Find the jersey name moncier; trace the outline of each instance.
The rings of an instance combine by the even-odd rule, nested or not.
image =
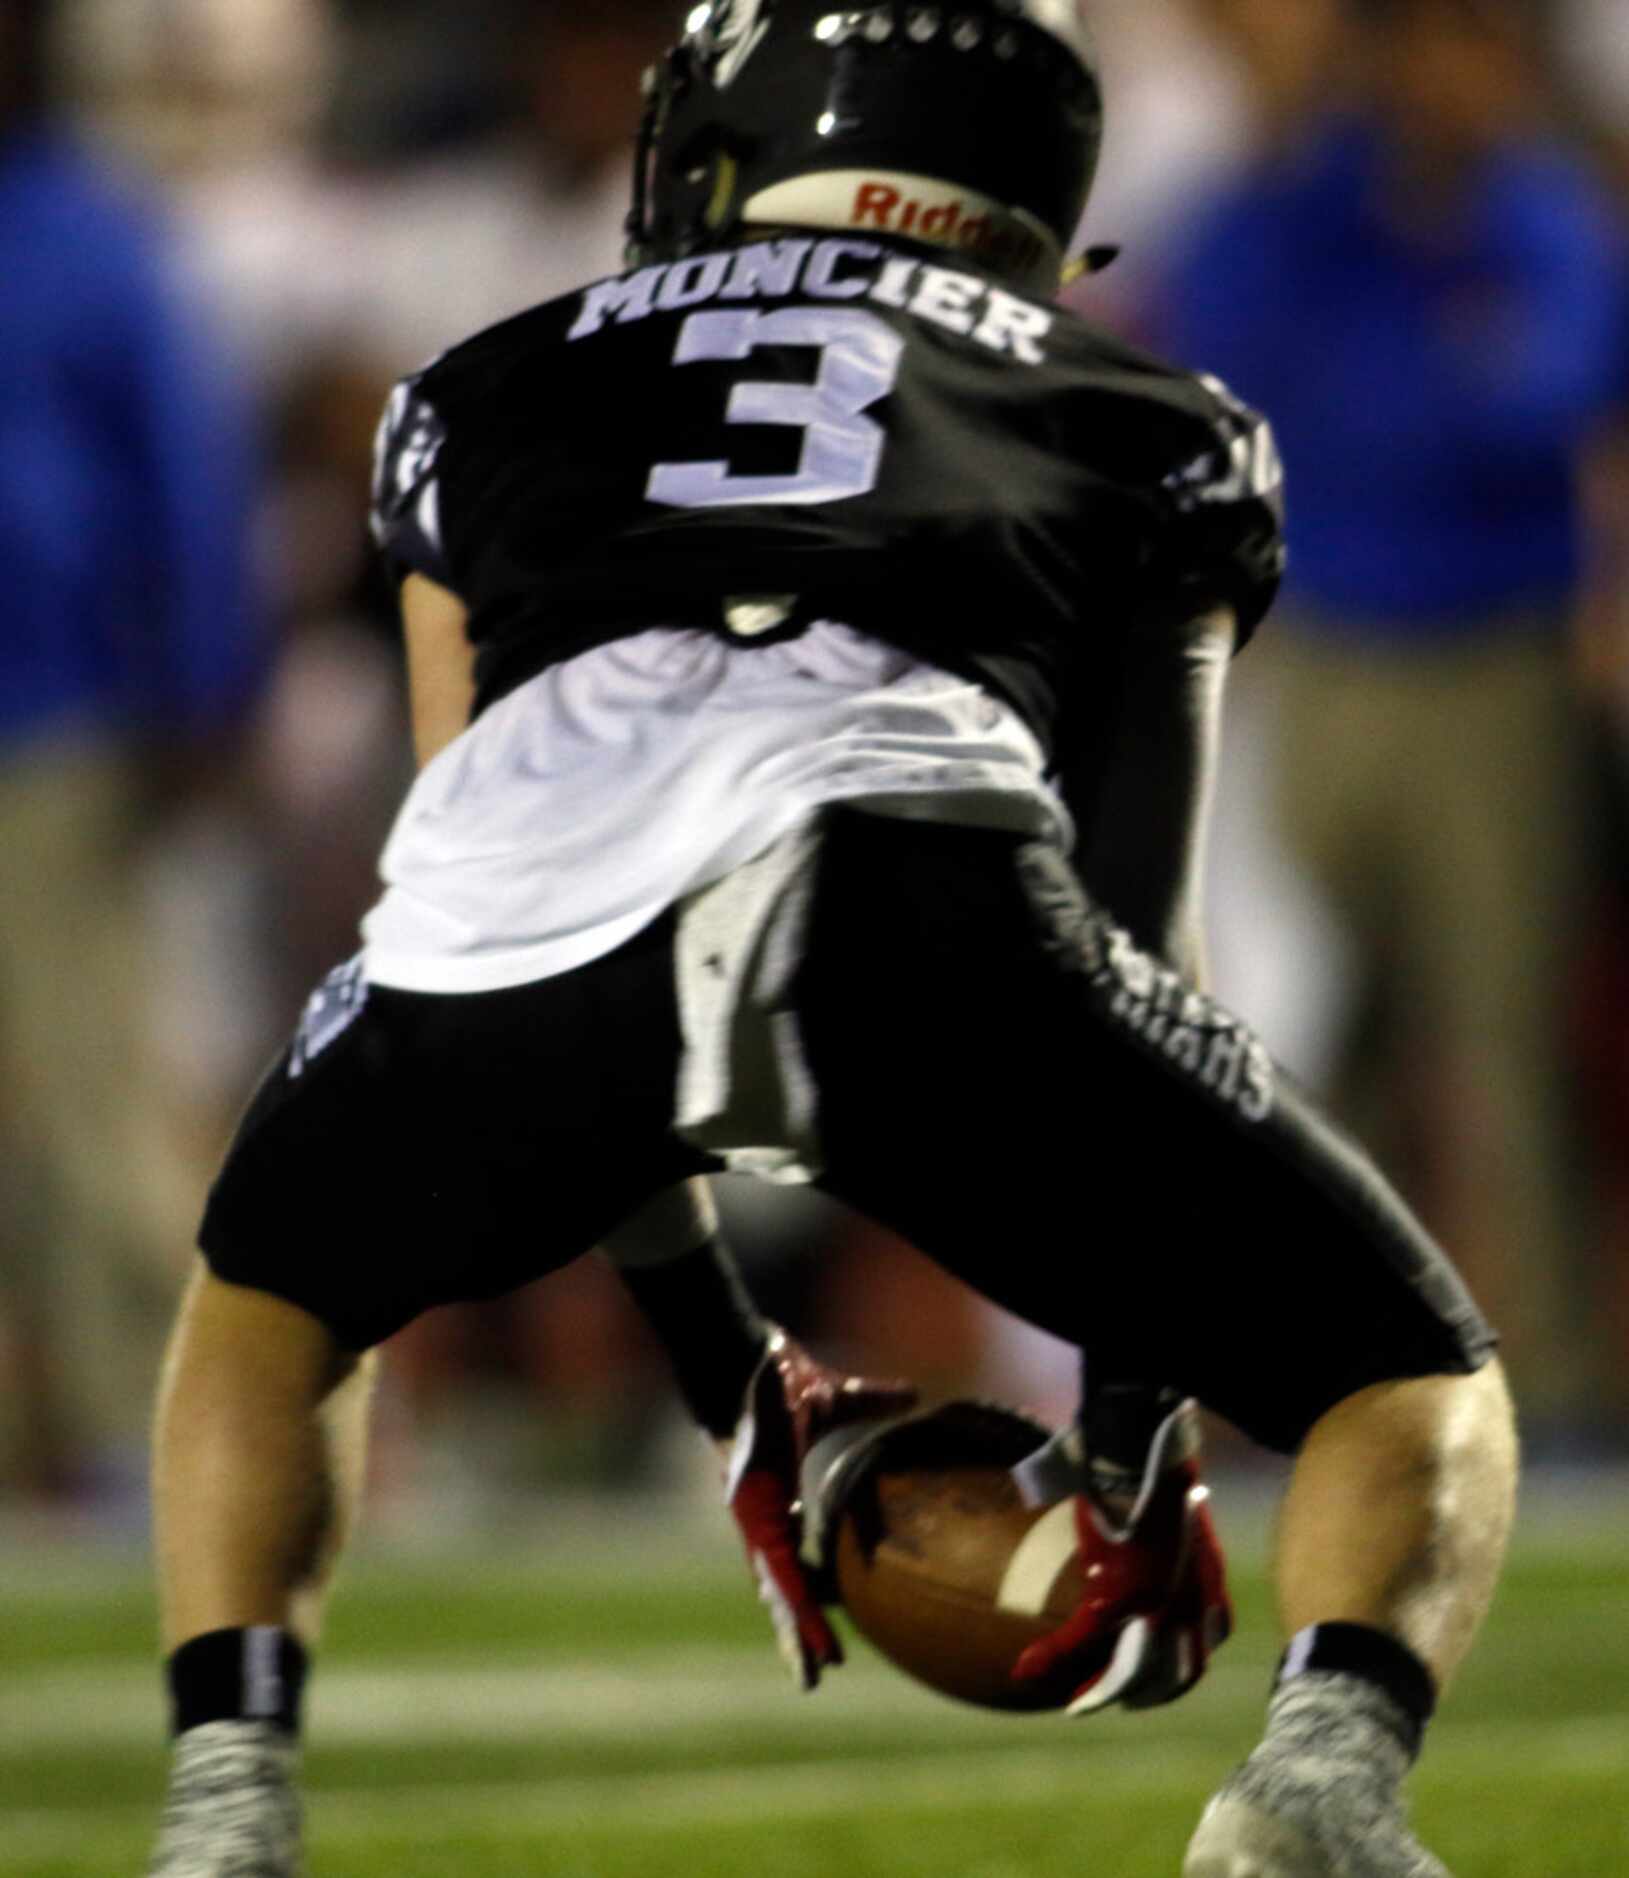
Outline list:
[[[1279,466],[1267,426],[1217,384],[1167,366],[1073,315],[1014,293],[975,261],[898,238],[778,234],[603,279],[474,337],[396,388],[380,429],[374,531],[397,574],[418,571],[463,597],[477,654],[478,708],[547,666],[620,636],[666,624],[781,636],[833,618],[980,683],[1015,704],[1045,740],[1062,705],[1112,668],[1128,638],[1226,602],[1247,636],[1270,604],[1282,566]]]
[[[886,256],[880,269],[869,265],[885,253],[875,242],[850,239],[785,239],[653,266],[588,288],[581,311],[565,337],[571,342],[595,334],[612,318],[620,324],[712,303],[730,304],[802,295],[821,302],[867,301],[900,310],[1025,363],[1042,364],[1046,356],[1041,343],[1054,325],[1055,313],[1022,299],[979,275],[906,256]]]

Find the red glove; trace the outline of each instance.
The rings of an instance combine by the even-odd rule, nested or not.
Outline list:
[[[1190,1400],[1173,1412],[1155,1436],[1140,1491],[1125,1521],[1117,1523],[1088,1491],[1076,1492],[1074,1504],[1085,1591],[1077,1611],[1063,1626],[1024,1650],[1013,1670],[1018,1681],[1058,1680],[1074,1686],[1065,1712],[1086,1715],[1115,1703],[1137,1709],[1169,1702],[1192,1688],[1233,1626],[1223,1556],[1208,1509],[1209,1492],[1199,1475],[1197,1409]]]
[[[840,1664],[844,1656],[800,1556],[802,1538],[801,1465],[811,1446],[824,1435],[857,1421],[900,1414],[914,1406],[917,1392],[906,1384],[845,1376],[819,1363],[777,1326],[749,1388],[728,1461],[725,1498],[743,1536],[747,1557],[772,1620],[781,1654],[799,1687],[813,1689],[823,1668]]]

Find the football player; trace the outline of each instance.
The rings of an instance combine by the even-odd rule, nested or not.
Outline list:
[[[397,388],[381,428],[374,527],[401,587],[421,769],[387,845],[360,956],[328,978],[250,1108],[212,1193],[160,1403],[156,1468],[160,1569],[176,1742],[157,1878],[291,1873],[299,1855],[293,1765],[306,1653],[355,1494],[370,1349],[432,1304],[502,1293],[606,1241],[668,1347],[697,1420],[733,1447],[726,1490],[798,1680],[811,1685],[838,1651],[799,1554],[797,1463],[816,1434],[908,1399],[901,1387],[835,1375],[756,1315],[691,1183],[723,1168],[823,1183],[1002,1304],[1081,1346],[1085,1419],[1024,1470],[1035,1498],[1074,1494],[1089,1588],[1079,1613],[1014,1672],[1046,1678],[1075,1709],[1163,1700],[1191,1685],[1227,1624],[1226,1591],[1195,1468],[1193,1400],[1294,1459],[1275,1565],[1287,1644],[1262,1742],[1207,1809],[1187,1857],[1187,1878],[1425,1878],[1442,1870],[1407,1827],[1401,1789],[1435,1702],[1487,1608],[1511,1513],[1515,1437],[1491,1334],[1440,1249],[1198,979],[1196,877],[1226,665],[1267,613],[1280,571],[1279,470],[1267,427],[1226,393],[1100,333],[1052,304],[1092,180],[1102,125],[1097,65],[1077,0],[975,0],[836,8],[817,0],[701,0],[651,81],[623,272],[474,337]]]

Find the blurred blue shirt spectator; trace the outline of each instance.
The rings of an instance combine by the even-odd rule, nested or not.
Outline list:
[[[1628,324],[1622,240],[1607,197],[1576,160],[1549,144],[1508,142],[1481,165],[1450,226],[1410,228],[1389,198],[1388,150],[1378,127],[1354,117],[1331,125],[1295,156],[1245,175],[1200,213],[1166,283],[1163,315],[1166,344],[1270,412],[1282,444],[1291,496],[1289,601],[1320,624],[1361,620],[1365,634],[1427,639],[1483,630],[1490,613],[1520,611],[1561,617],[1580,580],[1577,453],[1624,391]]]
[[[1162,340],[1186,363],[1217,373],[1272,417],[1286,461],[1291,575],[1260,671],[1258,732],[1276,841],[1344,937],[1348,994],[1329,1035],[1330,1095],[1444,1235],[1499,1329],[1532,1446],[1560,1452],[1611,1413],[1623,1361],[1604,1344],[1598,1267],[1586,1259],[1593,1179],[1580,1151],[1563,1024],[1590,862],[1572,629],[1585,594],[1585,452],[1624,395],[1629,332],[1624,239],[1608,190],[1551,133],[1553,77],[1540,15],[1523,0],[1351,0],[1318,87],[1263,157],[1198,210],[1164,288]],[[1209,0],[1206,10],[1250,47],[1291,9]]]
[[[125,1508],[140,1496],[142,1428],[186,1244],[174,1194],[187,1190],[153,1072],[141,841],[245,705],[265,657],[250,571],[251,447],[233,399],[170,289],[165,238],[155,216],[54,127],[38,77],[45,10],[34,0],[0,0],[0,798],[0,1333],[16,1360],[0,1378],[0,1483]]]
[[[0,503],[0,569],[4,572],[7,619],[0,641],[0,749],[40,735],[94,728],[163,732],[202,730],[243,704],[263,658],[249,567],[250,445],[243,418],[168,284],[162,228],[153,214],[59,132],[33,125],[0,135]]]

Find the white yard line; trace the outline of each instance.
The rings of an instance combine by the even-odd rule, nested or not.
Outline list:
[[[767,1644],[657,1650],[616,1661],[548,1656],[498,1663],[477,1655],[367,1666],[327,1665],[314,1681],[308,1709],[312,1734],[326,1745],[412,1746],[438,1740],[477,1744],[665,1736],[710,1729],[796,1725],[816,1735],[861,1724],[897,1723],[958,1748],[1008,1723],[936,1698],[865,1651],[810,1702],[792,1690]],[[84,1666],[9,1674],[0,1715],[0,1762],[9,1754],[79,1748],[88,1753],[156,1745],[163,1735],[164,1703],[156,1665]],[[1597,1731],[1629,1773],[1629,1731],[1619,1719],[1572,1718],[1536,1727],[1529,1722],[1447,1724],[1455,1740],[1496,1740],[1507,1726],[1521,1737],[1524,1760],[1536,1735],[1552,1753],[1557,1743],[1579,1745],[1594,1759]],[[1261,1676],[1258,1665],[1222,1660],[1208,1672],[1205,1700],[1236,1699],[1244,1711]],[[1070,1738],[1095,1753],[1109,1742],[1083,1725]]]
[[[767,1638],[762,1644],[660,1648],[618,1659],[543,1657],[495,1662],[489,1652],[366,1666],[327,1663],[313,1680],[308,1701],[309,1732],[325,1744],[414,1745],[435,1739],[488,1743],[650,1735],[757,1725],[845,1729],[859,1722],[893,1722],[943,1735],[959,1728],[983,1732],[1012,1725],[1002,1718],[936,1698],[856,1641],[850,1663],[810,1701],[791,1686]],[[158,1667],[125,1663],[23,1671],[7,1675],[0,1721],[0,1754],[79,1747],[94,1750],[141,1748],[162,1738],[165,1706]],[[1263,1680],[1259,1665],[1222,1661],[1208,1672],[1207,1694],[1225,1692],[1246,1702]]]
[[[551,1657],[530,1662],[405,1664],[376,1668],[326,1667],[312,1685],[311,1728],[327,1743],[409,1744],[442,1737],[478,1742],[663,1732],[797,1718],[802,1708],[770,1646],[665,1652],[613,1664]],[[11,1677],[0,1721],[0,1755],[25,1749],[82,1745],[87,1749],[135,1745],[158,1738],[164,1722],[158,1670],[125,1665],[117,1668],[84,1667]],[[925,1694],[901,1677],[874,1672],[851,1677],[839,1704],[844,1716],[921,1714]]]

